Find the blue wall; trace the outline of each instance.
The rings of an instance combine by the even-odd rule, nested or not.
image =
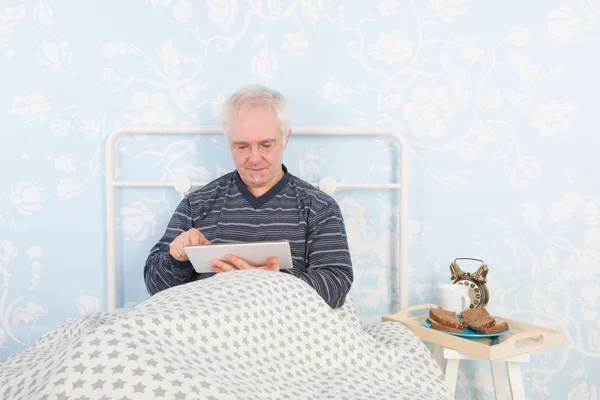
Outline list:
[[[9,2],[0,3],[0,264],[0,359],[22,349],[42,334],[79,315],[106,308],[104,165],[104,142],[114,127],[131,124],[215,124],[224,97],[245,83],[265,83],[290,97],[294,125],[379,125],[396,128],[407,137],[411,147],[410,226],[411,304],[438,301],[432,286],[449,280],[448,264],[456,257],[482,257],[490,267],[491,312],[566,331],[566,346],[536,353],[523,369],[526,391],[531,398],[597,398],[600,362],[600,189],[597,126],[600,59],[600,4],[596,0],[527,2],[507,1],[263,1],[260,9],[238,0],[181,1],[176,0]],[[398,229],[394,217],[397,192],[384,190],[374,192],[349,191],[336,193],[347,223],[357,278],[352,293],[359,309],[367,313],[389,313],[393,306],[389,285],[392,256],[389,245]],[[119,175],[125,179],[168,179],[184,173],[208,181],[233,168],[223,137],[132,137],[119,142]],[[294,137],[283,159],[291,172],[312,182],[326,175],[350,182],[389,182],[397,177],[396,149],[380,138],[348,140]],[[120,305],[146,299],[141,270],[148,251],[161,234],[179,196],[160,189],[120,189],[118,199]],[[490,398],[491,376],[486,363],[461,363],[458,398]],[[463,264],[467,271],[478,265]]]

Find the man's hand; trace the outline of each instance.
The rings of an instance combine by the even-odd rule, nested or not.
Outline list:
[[[176,260],[181,261],[185,261],[189,260],[187,255],[184,249],[184,246],[201,245],[210,243],[198,229],[192,228],[187,231],[182,233],[170,243],[170,253]]]
[[[278,260],[278,258],[274,256],[268,259],[266,265],[256,267],[250,265],[242,259],[234,255],[228,254],[226,257],[227,261],[220,260],[216,259],[212,260],[213,265],[211,267],[211,271],[218,273],[230,271],[235,270],[258,270],[256,269],[278,272],[280,271]]]

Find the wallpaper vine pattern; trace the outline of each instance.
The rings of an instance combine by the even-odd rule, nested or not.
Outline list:
[[[600,140],[595,132],[600,63],[600,2],[596,0],[552,0],[541,2],[446,0],[389,0],[361,1],[321,0],[153,0],[66,2],[3,0],[0,4],[0,112],[0,283],[0,359],[22,349],[69,318],[105,309],[104,144],[114,127],[131,124],[216,124],[224,97],[243,84],[264,83],[282,91],[292,102],[294,125],[378,125],[395,128],[409,139],[411,162],[410,209],[410,304],[438,301],[433,286],[449,280],[448,264],[456,257],[479,257],[490,266],[491,309],[494,313],[566,331],[566,346],[534,353],[523,369],[527,395],[537,399],[598,399],[600,360],[600,164],[597,152]],[[390,243],[396,236],[394,193],[372,193],[336,192],[346,220],[357,279],[351,294],[364,313],[386,313],[396,307],[389,286],[391,260]],[[170,179],[181,174],[207,181],[233,169],[223,137],[136,137],[118,142],[119,176],[131,179]],[[292,172],[312,182],[327,174],[346,181],[386,182],[397,177],[393,144],[382,138],[335,143],[331,140],[294,138],[284,160]],[[141,273],[148,248],[159,238],[178,199],[172,192],[137,190],[119,193],[120,306],[128,306],[147,298]],[[459,373],[457,398],[491,398],[491,374],[486,363],[464,362]]]

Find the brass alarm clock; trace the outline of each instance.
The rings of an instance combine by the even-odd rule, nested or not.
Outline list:
[[[477,308],[488,304],[490,297],[489,291],[486,282],[486,277],[488,272],[488,268],[482,260],[473,258],[457,258],[450,264],[451,278],[454,284],[463,285],[468,287],[468,295],[470,299],[470,308]],[[475,273],[471,274],[471,273],[462,271],[457,263],[457,260],[469,260],[478,261],[482,264]]]

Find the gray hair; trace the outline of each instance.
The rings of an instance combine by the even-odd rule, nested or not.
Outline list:
[[[290,129],[290,114],[287,99],[281,94],[264,86],[258,85],[249,85],[239,89],[226,100],[223,107],[222,120],[225,137],[229,136],[229,125],[232,117],[241,114],[249,109],[260,107],[263,108],[269,108],[273,110],[279,123],[280,132],[282,136],[288,133]]]

